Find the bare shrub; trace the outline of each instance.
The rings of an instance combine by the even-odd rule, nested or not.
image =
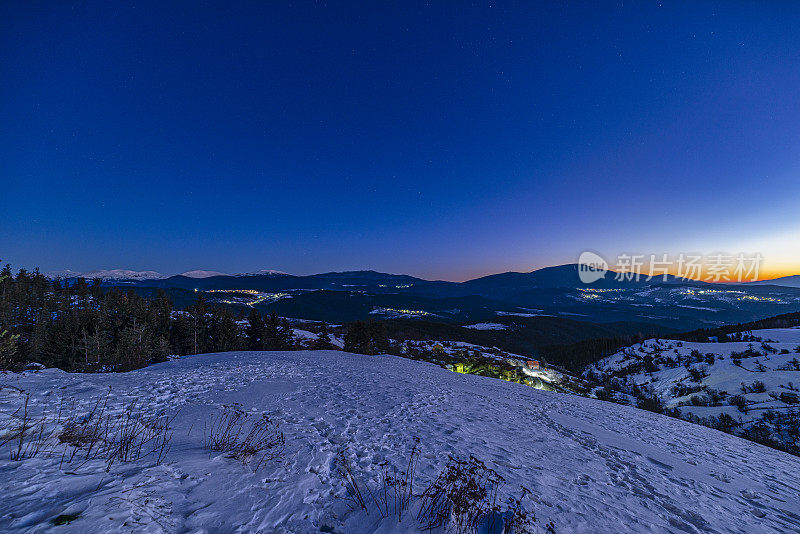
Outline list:
[[[369,511],[365,495],[368,491],[366,485],[361,483],[355,475],[355,471],[347,456],[346,452],[343,448],[337,455],[336,460],[336,471],[341,478],[344,487],[347,495],[346,499],[353,510],[357,508],[365,512]],[[361,490],[363,485],[364,491]]]
[[[451,456],[445,468],[421,495],[421,507],[417,516],[423,523],[423,529],[430,530],[451,525],[458,534],[474,532],[482,518],[490,516],[494,519],[494,514],[500,512],[498,501],[498,490],[505,483],[501,475],[473,456],[463,460]]]
[[[736,406],[739,411],[745,413],[748,411],[747,400],[743,395],[733,395],[728,399],[731,406]]]
[[[126,463],[150,457],[155,458],[155,463],[160,464],[169,450],[172,436],[171,424],[177,414],[169,418],[164,412],[150,413],[135,400],[124,406],[121,414],[115,415],[108,411],[108,393],[105,398],[98,400],[88,414],[77,416],[74,411],[61,422],[61,430],[57,436],[58,441],[66,446],[62,454],[62,463],[70,463],[78,459],[84,463],[92,460],[103,459],[106,463],[106,469],[110,470],[113,464],[119,462]]]
[[[204,445],[208,450],[223,452],[229,457],[240,461],[245,465],[252,463],[251,467],[256,471],[266,461],[279,457],[285,449],[285,437],[276,424],[265,414],[258,415],[244,411],[238,403],[230,405],[225,405],[221,414],[212,416],[210,423],[206,425],[206,436]]]
[[[123,413],[110,428],[110,432],[104,436],[103,440],[105,444],[104,453],[108,470],[114,462],[127,462],[136,461],[145,457],[154,456],[156,463],[160,464],[168,451],[172,435],[171,423],[178,414],[169,419],[163,412],[152,414],[146,413],[134,400],[125,409]]]
[[[106,412],[110,390],[110,388],[104,398],[97,400],[89,413],[81,416],[76,415],[74,405],[70,414],[62,421],[61,430],[57,436],[59,442],[66,445],[62,460],[70,463],[81,451],[81,456],[87,460],[96,458],[99,454],[99,449],[108,433],[112,423]]]
[[[420,496],[421,505],[417,517],[423,524],[423,531],[443,527],[458,534],[472,533],[479,529],[489,532],[513,532],[519,534],[532,533],[537,517],[526,509],[525,501],[532,493],[523,486],[519,497],[510,497],[502,505],[499,496],[505,480],[500,474],[473,456],[463,459],[450,456],[446,466]]]
[[[61,455],[61,464],[77,461],[84,463],[93,460],[104,460],[108,471],[114,463],[136,461],[146,457],[154,457],[156,464],[161,463],[169,449],[172,434],[171,423],[174,419],[166,416],[163,412],[150,413],[135,400],[123,407],[119,415],[110,414],[108,407],[109,390],[104,398],[97,400],[88,414],[78,415],[74,406],[68,411],[64,410],[64,398],[44,404],[36,417],[31,414],[29,394],[24,393],[22,405],[11,414],[12,427],[4,432],[0,442],[0,446],[9,444],[11,460],[21,460],[34,457],[40,453]]]
[[[466,459],[461,459],[450,456],[446,466],[420,496],[421,504],[418,515],[425,531],[443,527],[458,534],[472,533],[479,529],[491,532],[504,531],[522,534],[534,532],[535,515],[527,510],[525,502],[531,494],[530,490],[522,486],[520,497],[509,497],[503,505],[498,497],[506,481],[501,475],[473,456]]]
[[[13,461],[19,461],[37,456],[43,449],[48,437],[45,431],[45,416],[34,417],[29,409],[30,395],[24,392],[22,405],[11,414],[11,426],[4,431],[0,440],[0,446],[9,445],[9,458]]]
[[[445,467],[430,484],[419,493],[413,492],[417,461],[420,453],[419,439],[415,437],[414,444],[410,450],[405,470],[393,470],[385,463],[381,464],[382,470],[377,483],[370,485],[350,461],[346,450],[340,450],[335,461],[335,470],[346,493],[345,498],[351,509],[361,511],[367,514],[376,513],[383,519],[396,516],[398,522],[402,521],[404,512],[415,514],[421,530],[451,532],[462,534],[478,532],[507,532],[517,534],[535,533],[535,516],[526,505],[532,493],[522,486],[520,496],[501,501],[500,496],[505,481],[501,475],[473,456],[466,459],[450,457]],[[555,526],[551,522],[545,526],[547,533],[555,533]]]
[[[337,473],[341,478],[347,494],[346,499],[352,509],[359,509],[368,513],[373,506],[383,519],[394,515],[400,523],[405,511],[408,510],[414,496],[413,489],[414,479],[419,453],[419,438],[414,437],[414,444],[411,449],[405,471],[391,470],[387,461],[381,464],[382,469],[377,489],[373,491],[367,483],[359,481],[344,449],[337,454],[335,465]]]
[[[420,453],[419,439],[414,438],[414,444],[410,451],[405,470],[392,470],[386,463],[382,464],[382,471],[377,483],[370,485],[349,460],[347,450],[341,450],[336,457],[335,469],[345,490],[345,499],[353,510],[359,510],[367,514],[376,512],[382,519],[394,517],[401,523],[405,511],[415,515],[421,531],[442,531],[464,534],[478,532],[507,532],[517,534],[534,533],[536,517],[526,505],[532,493],[522,486],[520,496],[501,500],[501,493],[506,481],[499,473],[473,456],[463,459],[450,456],[443,470],[419,493],[414,493],[414,482],[417,460]],[[545,526],[548,533],[556,532],[552,522]]]

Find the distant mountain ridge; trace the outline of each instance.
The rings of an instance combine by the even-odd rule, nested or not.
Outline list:
[[[255,272],[238,273],[232,276],[237,276],[241,277],[246,276],[285,276],[283,275],[289,276],[289,274],[282,271],[276,270],[262,269],[264,270],[253,271]]]
[[[293,275],[277,270],[260,270],[251,272],[230,274],[209,270],[193,270],[170,276],[153,271],[137,271],[122,269],[92,271],[84,273],[68,270],[50,272],[45,275],[51,278],[100,278],[104,280],[125,280],[140,281],[189,279],[198,280],[213,278],[283,277],[298,280],[345,280],[360,281],[366,285],[376,282],[411,284],[455,291],[453,295],[480,294],[484,291],[495,293],[504,289],[515,291],[535,289],[576,288],[582,287],[613,288],[662,284],[692,284],[706,285],[705,282],[671,276],[657,276],[651,279],[643,275],[637,279],[628,279],[616,272],[609,270],[595,282],[585,283],[580,280],[578,263],[543,268],[528,272],[508,272],[493,274],[461,282],[433,281],[402,274],[392,274],[369,270],[329,272],[309,275]],[[800,287],[800,275],[768,281],[755,282],[755,284],[770,284]]]
[[[786,276],[768,280],[763,280],[752,282],[747,283],[753,285],[773,285],[785,287],[791,287],[800,288],[800,275],[789,275],[791,276]]]
[[[202,270],[192,270],[180,274],[179,276],[182,276],[192,278],[206,278],[214,276],[229,276],[228,274],[216,271]]]
[[[64,279],[81,278],[92,279],[99,278],[103,280],[149,280],[166,278],[163,274],[155,271],[137,271],[124,269],[98,270],[83,272],[78,272],[67,269],[68,270],[54,271],[45,274],[49,278],[54,279],[59,278]]]
[[[275,270],[261,270],[252,272],[232,274],[209,270],[193,270],[174,275],[167,275],[154,271],[138,271],[126,269],[97,270],[82,272],[66,269],[45,273],[45,276],[51,279],[75,279],[79,278],[92,279],[98,278],[104,281],[125,281],[162,280],[177,277],[197,279],[216,277],[245,276],[288,275],[284,272]]]
[[[772,284],[752,285],[721,285],[670,276],[632,279],[609,270],[593,283],[582,283],[576,263],[540,269],[526,273],[516,272],[500,273],[462,282],[432,281],[407,275],[382,273],[371,270],[332,272],[309,275],[293,275],[268,270],[230,276],[216,271],[191,271],[165,278],[157,273],[116,270],[102,282],[105,287],[127,287],[147,296],[154,296],[163,289],[178,307],[189,306],[201,292],[213,292],[205,296],[213,303],[231,306],[241,313],[254,306],[263,312],[276,311],[280,316],[337,323],[374,318],[408,317],[447,322],[502,322],[503,317],[542,317],[570,318],[580,321],[641,323],[688,330],[745,322],[789,312],[800,312],[800,287],[783,287]]]

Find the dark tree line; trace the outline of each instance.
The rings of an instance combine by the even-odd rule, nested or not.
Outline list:
[[[344,351],[370,355],[384,354],[389,352],[390,346],[386,325],[380,322],[371,320],[367,322],[359,321],[351,323],[344,338]]]
[[[235,317],[228,308],[209,305],[201,294],[193,304],[184,310],[174,310],[171,300],[161,291],[154,299],[145,299],[131,290],[101,287],[100,280],[87,281],[81,278],[69,284],[56,280],[50,280],[37,271],[28,272],[23,268],[15,276],[7,264],[0,272],[0,369],[19,369],[31,362],[72,371],[94,372],[131,370],[166,360],[169,354],[181,355],[238,350],[281,350],[293,348],[293,332],[288,322],[274,314],[263,317],[254,309],[249,315],[250,324]]]
[[[700,329],[675,336],[673,337],[686,341],[693,341],[706,342],[711,337],[716,337],[719,342],[724,342],[741,340],[741,334],[754,330],[780,328],[791,328],[800,325],[800,312],[791,312],[788,313],[744,323],[733,325],[726,325],[714,328],[706,329]]]
[[[554,362],[570,371],[578,373],[585,369],[585,367],[601,359],[613,354],[622,348],[641,342],[646,339],[659,336],[652,334],[640,334],[601,338],[595,338],[583,340],[569,344],[544,346],[539,351],[539,357],[549,362]]]

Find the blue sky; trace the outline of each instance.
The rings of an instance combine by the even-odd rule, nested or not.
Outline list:
[[[481,3],[209,2],[27,2],[0,6],[0,258],[17,266],[81,270],[122,267],[171,273],[198,268],[235,272],[271,268],[300,274],[365,268],[455,280],[506,270],[522,270],[575,261],[581,251],[661,253],[765,252],[767,269],[777,275],[800,271],[800,15],[800,4],[785,2],[693,2],[689,5],[650,2],[520,3]]]

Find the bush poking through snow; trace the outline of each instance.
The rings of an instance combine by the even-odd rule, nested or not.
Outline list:
[[[106,446],[106,459],[109,469],[114,462],[131,462],[153,455],[159,465],[169,449],[172,433],[170,424],[174,418],[169,418],[162,413],[152,414],[146,414],[134,400],[125,410],[124,414],[119,418],[109,434],[103,439]]]
[[[285,437],[276,424],[265,414],[257,414],[245,412],[237,402],[231,405],[225,405],[221,414],[212,416],[210,423],[206,427],[205,447],[209,450],[223,452],[229,457],[240,461],[244,465],[250,464],[255,472],[265,461],[272,460],[279,457],[285,449]]]
[[[43,449],[48,437],[45,432],[45,422],[43,417],[34,418],[29,409],[30,394],[24,394],[23,404],[11,414],[12,427],[4,430],[0,436],[0,446],[9,445],[9,456],[12,461],[19,461],[36,456]]]
[[[730,405],[737,407],[738,410],[743,413],[747,413],[748,409],[748,403],[746,398],[742,395],[732,395],[729,399]]]
[[[51,523],[56,526],[67,525],[73,521],[77,520],[80,516],[80,512],[76,514],[62,514],[54,518]]]
[[[501,475],[473,456],[466,459],[450,457],[445,467],[421,493],[414,493],[413,489],[417,460],[420,453],[418,438],[414,438],[415,442],[410,452],[407,465],[404,471],[390,469],[387,463],[382,464],[382,470],[377,484],[372,487],[364,481],[350,461],[346,450],[341,450],[336,457],[335,470],[346,493],[345,499],[352,510],[359,510],[367,514],[377,512],[381,519],[393,518],[402,523],[405,511],[415,515],[422,531],[435,531],[452,532],[456,534],[471,534],[477,532],[523,534],[534,532],[535,516],[526,506],[531,494],[527,488],[521,487],[522,495],[502,501],[500,497],[505,481]],[[546,527],[548,533],[555,533],[555,528],[551,521]]]
[[[172,437],[172,422],[177,415],[169,417],[162,412],[150,413],[135,400],[124,406],[121,414],[115,415],[108,410],[108,395],[101,401],[97,401],[91,411],[84,415],[71,414],[61,422],[61,429],[56,436],[59,443],[65,445],[62,455],[62,463],[71,463],[77,459],[86,462],[98,459],[105,460],[108,471],[116,462],[125,463],[153,457],[156,465],[161,463],[169,450]]]
[[[507,508],[501,505],[500,491],[505,482],[504,478],[498,473],[473,456],[466,459],[459,459],[451,456],[444,469],[424,491],[420,496],[421,504],[417,517],[423,524],[423,530],[431,530],[442,527],[460,534],[470,534],[481,528],[488,532],[511,532],[518,534],[532,532],[535,515],[527,512],[523,502],[530,495],[530,491],[523,487],[521,497],[509,499]]]
[[[45,405],[40,413],[34,416],[29,408],[29,396],[24,394],[21,406],[11,414],[12,427],[4,432],[0,441],[0,446],[9,446],[11,460],[17,461],[35,457],[40,453],[60,456],[62,465],[78,460],[83,463],[95,460],[104,460],[108,471],[116,462],[131,462],[150,457],[154,458],[156,464],[160,464],[169,450],[172,434],[171,424],[174,419],[161,412],[153,414],[134,401],[122,407],[121,414],[111,414],[108,408],[109,391],[105,398],[98,400],[88,414],[78,415],[73,411],[65,414],[63,399],[56,404]]]
[[[340,478],[347,494],[346,500],[352,509],[359,509],[367,513],[373,508],[378,512],[381,518],[396,517],[398,522],[402,522],[404,513],[409,507],[414,496],[413,491],[413,485],[419,453],[419,438],[414,437],[414,444],[410,452],[407,465],[404,471],[390,470],[388,462],[381,464],[382,469],[378,486],[374,491],[369,488],[368,484],[359,480],[345,450],[341,449],[336,458],[336,471]]]
[[[346,450],[342,449],[337,455],[336,460],[336,473],[340,476],[347,495],[346,500],[352,509],[358,508],[365,512],[369,512],[369,510],[362,486],[368,491],[367,487],[359,481],[355,474],[354,469],[347,456]]]

